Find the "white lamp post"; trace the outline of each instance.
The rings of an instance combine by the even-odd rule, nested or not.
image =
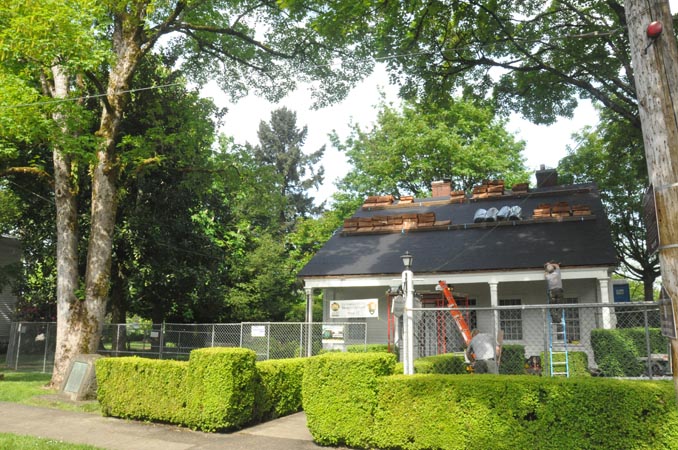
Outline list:
[[[405,311],[404,326],[403,347],[400,351],[404,351],[403,364],[404,362],[404,374],[409,375],[414,374],[414,367],[413,362],[414,356],[413,333],[414,329],[413,320],[413,301],[414,297],[413,276],[411,269],[413,260],[413,256],[406,251],[401,257],[405,269],[402,273],[402,283],[405,296]]]

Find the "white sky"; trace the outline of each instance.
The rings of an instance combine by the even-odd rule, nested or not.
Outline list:
[[[396,87],[389,86],[384,68],[380,68],[367,79],[354,89],[344,101],[330,107],[317,110],[310,109],[311,99],[307,92],[302,89],[293,92],[277,104],[272,104],[261,98],[249,96],[234,104],[230,103],[216,88],[206,89],[205,94],[214,98],[218,106],[227,106],[229,109],[222,132],[234,138],[236,143],[241,144],[248,142],[258,144],[257,132],[260,120],[269,121],[271,111],[284,106],[297,113],[297,127],[308,126],[308,137],[304,148],[309,153],[318,150],[322,145],[326,145],[325,155],[321,163],[325,169],[325,182],[316,195],[318,202],[328,198],[335,190],[334,182],[348,173],[349,167],[344,154],[336,150],[330,143],[328,136],[334,129],[343,141],[348,135],[350,122],[357,123],[364,129],[371,128],[375,120],[381,91],[385,93],[387,101],[397,103]],[[556,167],[560,159],[566,155],[566,145],[575,146],[570,136],[587,125],[596,124],[597,117],[590,103],[584,103],[579,108],[572,119],[562,119],[552,126],[537,126],[515,115],[510,120],[507,127],[517,138],[526,141],[526,148],[524,152],[527,167],[531,170],[537,170],[542,163],[547,167]]]
[[[385,92],[387,101],[397,102],[396,88],[388,85],[387,77],[383,67],[378,67],[372,75],[353,90],[343,102],[320,110],[310,110],[311,98],[304,89],[300,89],[289,95],[278,104],[271,104],[260,98],[250,96],[232,105],[216,88],[206,89],[207,94],[215,99],[218,106],[228,106],[229,109],[222,132],[234,137],[236,143],[243,144],[247,142],[257,145],[258,139],[256,133],[261,120],[269,121],[272,110],[285,106],[297,113],[297,127],[308,126],[308,135],[305,147],[306,152],[313,152],[326,144],[325,156],[321,163],[325,169],[325,182],[316,195],[318,202],[328,198],[335,190],[334,182],[345,175],[349,169],[345,156],[330,145],[328,136],[334,129],[343,141],[349,134],[349,122],[357,123],[364,129],[371,128],[376,116],[380,90]],[[537,126],[515,115],[511,117],[507,127],[517,138],[526,141],[524,155],[528,169],[535,171],[543,164],[547,167],[556,167],[560,159],[565,156],[567,146],[576,147],[571,135],[587,125],[596,125],[597,116],[591,104],[583,101],[572,119],[561,119],[553,126]],[[678,0],[669,0],[672,12],[677,10]]]

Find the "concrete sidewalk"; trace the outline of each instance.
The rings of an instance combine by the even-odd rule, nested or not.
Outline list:
[[[240,449],[249,449],[301,450],[324,448],[313,443],[312,438],[306,427],[306,415],[302,412],[229,434],[203,433],[175,426],[129,421],[92,414],[44,408],[4,402],[0,402],[0,432],[54,439],[70,443],[86,444],[113,450],[131,450]]]

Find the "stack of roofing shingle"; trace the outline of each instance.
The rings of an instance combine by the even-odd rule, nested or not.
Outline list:
[[[400,196],[399,202],[400,204],[413,203],[414,199],[414,196]]]
[[[515,194],[520,194],[527,193],[529,188],[529,184],[527,183],[518,183],[513,185],[512,189],[512,193]]]
[[[591,215],[591,210],[590,206],[586,205],[573,205],[572,208],[572,215],[575,216],[582,216]]]
[[[533,219],[550,218],[551,216],[551,205],[547,203],[543,203],[538,205],[538,207],[533,210]]]
[[[491,197],[498,197],[504,195],[504,189],[505,185],[503,180],[486,180],[480,185],[473,187],[473,199],[481,199]]]
[[[429,213],[425,213],[417,214],[417,227],[430,227],[434,226],[435,222],[435,213],[431,212]]]
[[[568,202],[559,202],[554,204],[551,209],[551,213],[552,217],[569,217],[571,214],[570,206]]]
[[[458,190],[456,191],[452,191],[450,195],[450,200],[451,198],[452,203],[463,203],[466,197],[465,192],[462,190]]]
[[[472,192],[472,198],[475,199],[483,199],[488,197],[487,189],[487,185],[482,185],[474,186]]]
[[[394,199],[392,195],[386,196],[368,196],[363,205],[363,208],[378,207],[387,206],[392,204]]]

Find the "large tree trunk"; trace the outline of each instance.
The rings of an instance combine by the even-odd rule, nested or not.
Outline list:
[[[113,235],[116,221],[118,164],[116,149],[120,122],[125,109],[129,86],[135,70],[143,55],[138,42],[141,38],[141,28],[130,26],[121,15],[115,22],[113,45],[117,59],[110,72],[97,136],[101,139],[96,155],[96,162],[92,169],[91,227],[87,256],[85,282],[85,298],[76,300],[73,293],[77,284],[69,287],[71,293],[64,293],[59,301],[61,313],[58,317],[57,352],[52,380],[53,385],[60,384],[66,375],[66,370],[75,356],[82,353],[95,353],[99,347],[103,328],[110,285]]]
[[[78,262],[77,197],[77,187],[71,184],[71,159],[61,148],[55,148],[53,152],[55,205],[56,206],[57,258],[57,281],[56,285],[57,303],[57,343],[52,378],[50,384],[54,387],[59,387],[63,381],[64,375],[77,348],[70,340],[71,336],[71,325],[73,317],[78,315],[82,302],[77,299],[75,295],[78,285]],[[68,77],[61,71],[59,66],[53,67],[54,89],[53,95],[57,98],[65,98],[68,91]],[[58,123],[63,123],[63,118],[59,113],[55,113],[54,120]],[[70,130],[64,129],[65,134]]]

